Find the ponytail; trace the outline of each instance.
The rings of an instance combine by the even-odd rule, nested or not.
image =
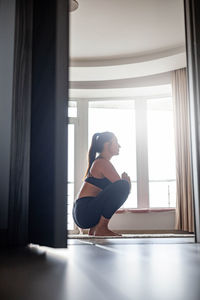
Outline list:
[[[100,133],[95,133],[92,138],[92,142],[88,153],[88,167],[86,172],[85,177],[88,175],[90,168],[96,157],[96,153],[98,152],[97,149],[98,151],[97,146],[97,141],[100,135]]]
[[[85,174],[85,177],[87,177],[87,176],[92,165],[92,164],[96,158],[96,155],[97,153],[101,153],[103,150],[104,145],[106,142],[110,142],[114,136],[115,135],[111,132],[106,131],[106,132],[99,133],[95,133],[92,138],[92,142],[88,153],[88,166],[87,170]]]

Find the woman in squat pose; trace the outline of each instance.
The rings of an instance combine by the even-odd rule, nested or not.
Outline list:
[[[106,236],[119,235],[108,229],[108,223],[112,216],[122,205],[126,200],[130,191],[131,184],[129,176],[124,172],[121,176],[121,178],[110,161],[113,155],[118,155],[120,146],[115,135],[111,132],[103,132],[101,133],[97,133],[93,135],[91,147],[90,146],[88,157],[88,166],[85,177],[85,180],[79,192],[78,197],[73,206],[73,217],[76,224],[81,228],[89,228],[89,235],[102,236]],[[97,157],[95,155],[99,153]]]

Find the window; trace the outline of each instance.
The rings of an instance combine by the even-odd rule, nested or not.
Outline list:
[[[68,108],[68,116],[71,118],[76,118],[77,116],[77,105],[76,101],[70,101],[70,104]]]
[[[171,97],[164,99],[153,99],[147,101],[147,112],[148,144],[148,156],[149,178],[149,195],[150,207],[174,207],[175,205],[176,188],[175,169],[175,158],[174,139],[173,116],[173,106]]]
[[[87,153],[91,142],[92,136],[95,132],[111,131],[115,133],[121,146],[120,151],[120,155],[112,158],[112,162],[116,169],[120,175],[125,171],[130,175],[132,183],[132,190],[127,200],[122,208],[172,208],[176,206],[176,187],[175,164],[174,134],[173,119],[173,110],[172,99],[170,93],[166,96],[165,91],[163,96],[151,96],[150,100],[147,95],[136,97],[130,100],[88,100],[84,99],[69,102],[69,154],[68,152],[69,169],[68,173],[69,177],[68,187],[69,193],[68,197],[69,229],[73,229],[73,221],[71,213],[73,202],[82,184],[82,180],[87,166]]]
[[[67,213],[68,215],[67,220],[68,224],[67,228],[70,230],[74,230],[74,222],[72,216],[72,208],[74,200],[74,181],[75,177],[74,175],[75,155],[75,126],[77,114],[77,103],[74,101],[70,101],[70,104],[68,110],[68,114],[69,118],[68,123],[68,146],[69,144],[68,151],[68,179],[67,186],[68,184],[67,207]]]
[[[74,228],[72,215],[71,213],[74,200],[74,124],[68,124],[68,145],[70,145],[70,147],[68,147],[68,188],[68,199],[67,203],[68,207],[67,208],[68,216],[67,220],[68,224],[68,229],[71,230]]]
[[[132,181],[132,188],[128,198],[122,207],[126,208],[130,207],[135,208],[137,207],[137,193],[136,170],[136,150],[135,127],[135,101],[108,101],[89,101],[89,111],[88,118],[89,122],[88,129],[89,140],[88,149],[92,139],[92,135],[96,132],[111,131],[117,136],[119,144],[121,145],[120,151],[120,155],[112,157],[112,162],[120,175],[125,171],[128,173]]]

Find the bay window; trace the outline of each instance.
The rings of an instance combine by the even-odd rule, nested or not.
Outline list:
[[[73,230],[73,222],[71,213],[73,202],[82,184],[82,180],[87,167],[87,152],[90,146],[92,135],[97,132],[110,131],[115,134],[121,147],[119,155],[112,158],[111,161],[120,175],[125,171],[131,177],[132,187],[130,195],[121,209],[172,208],[176,206],[176,196],[175,159],[174,138],[173,115],[172,99],[170,95],[166,97],[135,97],[135,99],[111,100],[107,99],[99,100],[74,99],[69,102],[69,118],[68,122],[69,130],[69,149],[68,154],[69,168],[68,173],[69,177],[68,214],[68,228]]]

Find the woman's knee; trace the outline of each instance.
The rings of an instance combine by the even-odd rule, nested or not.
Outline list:
[[[130,186],[128,181],[123,179],[122,179],[120,180],[119,180],[115,182],[119,190],[124,191],[124,193],[129,193],[130,189]]]

